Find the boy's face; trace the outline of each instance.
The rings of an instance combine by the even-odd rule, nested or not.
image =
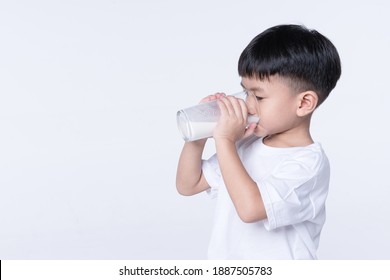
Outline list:
[[[289,87],[287,82],[278,76],[270,76],[270,78],[261,80],[257,78],[253,78],[243,77],[241,83],[244,90],[249,94],[246,102],[249,114],[259,115],[260,120],[254,132],[255,136],[263,137],[268,135],[272,135],[288,131],[293,128],[298,124],[299,119],[296,113],[299,106],[298,95]]]

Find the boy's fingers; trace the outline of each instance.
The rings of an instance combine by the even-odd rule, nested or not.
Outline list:
[[[235,114],[238,119],[240,119],[242,118],[246,120],[247,116],[247,108],[245,102],[241,99],[240,99],[233,97],[229,97],[231,112]]]
[[[224,101],[225,98],[221,98],[217,100],[221,113],[221,115],[224,115],[229,114],[229,111],[227,107],[225,102]]]
[[[220,98],[226,96],[226,94],[224,93],[217,93],[215,94],[216,98]]]
[[[240,106],[242,114],[242,117],[246,120],[248,115],[248,111],[245,101],[244,101],[241,99],[239,99],[238,102]]]
[[[226,96],[226,94],[224,93],[214,93],[216,94],[209,95],[205,97],[202,99],[201,99],[200,103],[202,103],[212,101],[220,98],[224,96]]]
[[[236,110],[235,107],[233,103],[235,101],[231,100],[234,98],[232,97],[226,97],[221,99],[224,103],[226,107],[227,111],[229,114],[230,115],[235,115],[236,113],[235,114]]]

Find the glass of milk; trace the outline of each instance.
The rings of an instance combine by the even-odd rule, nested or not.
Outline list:
[[[177,124],[182,136],[185,141],[193,141],[205,138],[212,137],[214,128],[215,128],[219,119],[221,113],[218,105],[216,100],[203,103],[181,110],[177,112]],[[253,123],[258,123],[259,119],[257,116],[249,115],[247,120],[248,124]],[[235,97],[243,99],[245,101],[247,94],[244,92],[241,92],[231,95]]]

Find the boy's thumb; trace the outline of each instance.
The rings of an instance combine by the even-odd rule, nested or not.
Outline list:
[[[247,127],[243,137],[243,139],[248,137],[252,135],[253,134],[255,129],[257,125],[256,123],[252,123],[247,126],[249,127]]]

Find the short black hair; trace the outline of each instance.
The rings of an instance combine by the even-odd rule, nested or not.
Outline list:
[[[330,40],[315,30],[310,30],[304,26],[291,24],[289,25],[280,25],[269,28],[255,37],[243,51],[239,58],[238,67],[238,72],[241,77],[253,77],[261,79],[268,78],[273,75],[278,75],[283,78],[287,78],[296,90],[301,91],[313,90],[317,93],[319,100],[317,106],[321,104],[328,96],[335,86],[341,74],[341,63],[337,50]]]

